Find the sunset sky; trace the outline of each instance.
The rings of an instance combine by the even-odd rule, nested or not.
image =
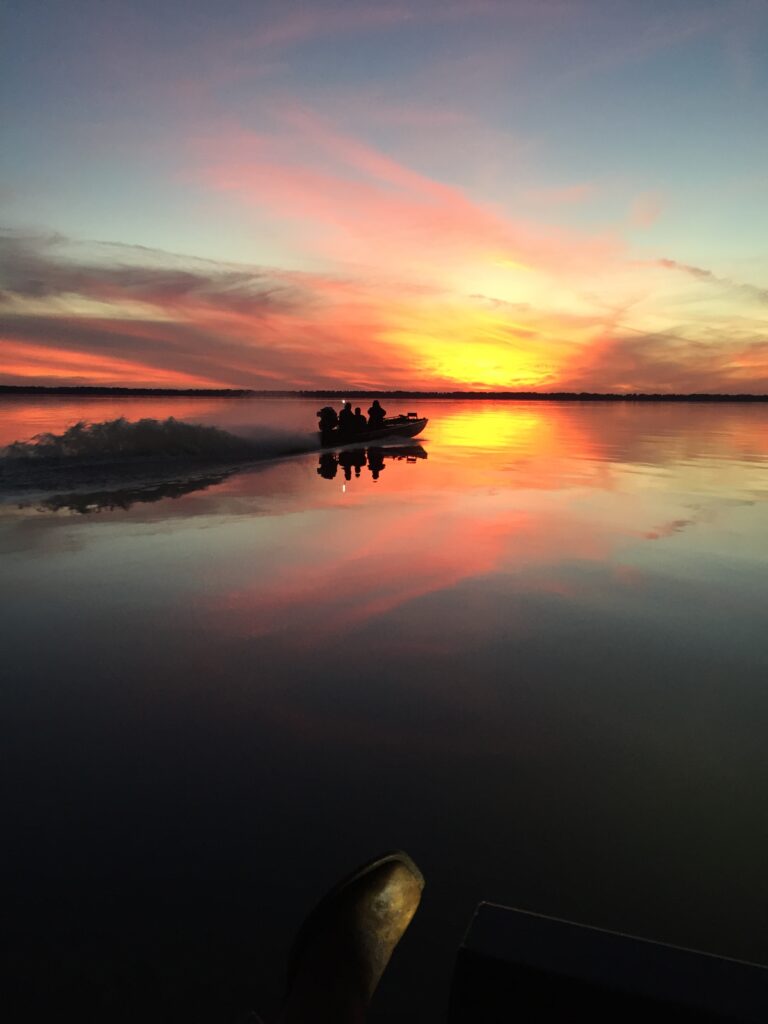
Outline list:
[[[768,2],[762,0],[444,0],[440,2],[304,2],[247,0],[8,0],[3,31],[0,173],[0,383],[279,388],[377,388],[768,392]]]

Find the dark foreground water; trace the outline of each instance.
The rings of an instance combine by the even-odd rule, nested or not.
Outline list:
[[[184,1020],[228,1021],[252,1005],[269,1018],[279,998],[284,954],[300,918],[325,887],[357,863],[393,846],[408,849],[428,877],[424,901],[377,998],[376,1021],[433,1023],[445,1009],[453,957],[477,901],[484,899],[750,960],[768,961],[768,505],[768,406],[430,403],[418,407],[431,418],[420,447],[320,461],[317,452],[256,464],[241,473],[171,474],[172,479],[0,494],[0,524],[4,907],[12,984],[31,1007],[45,989],[78,1006],[80,1020],[174,1020],[169,1007],[184,1007]],[[311,429],[316,402],[167,400],[66,402],[48,400],[0,402],[0,444],[85,418],[173,416],[248,432],[267,422],[295,437]]]

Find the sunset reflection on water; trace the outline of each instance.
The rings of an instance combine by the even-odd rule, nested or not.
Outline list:
[[[77,928],[108,930],[134,907],[147,917],[185,907],[193,877],[201,930],[221,914],[223,878],[240,879],[225,925],[234,936],[247,932],[262,992],[275,991],[276,961],[298,919],[329,879],[383,848],[405,846],[428,874],[420,937],[402,956],[423,981],[417,995],[382,994],[382,1013],[415,1024],[433,1020],[473,905],[482,898],[752,960],[768,959],[759,894],[765,892],[763,847],[755,826],[768,795],[762,724],[768,715],[765,609],[768,599],[768,407],[431,402],[416,405],[430,424],[412,443],[277,458],[198,479],[6,496],[0,506],[5,664],[12,680],[6,714],[9,773],[37,825],[12,836],[20,892],[41,891],[55,904],[61,872],[43,852],[54,848],[83,907]],[[129,418],[178,416],[239,431],[265,426],[309,438],[318,401],[186,403],[127,403]],[[40,404],[8,433],[63,428],[97,408]],[[252,880],[270,876],[269,893]]]

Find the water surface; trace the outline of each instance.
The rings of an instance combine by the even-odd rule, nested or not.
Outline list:
[[[431,421],[418,445],[336,459],[316,452],[255,463],[246,469],[141,485],[1,495],[3,721],[12,893],[8,919],[23,976],[42,962],[60,987],[79,970],[97,989],[108,961],[129,964],[127,990],[158,991],[158,1001],[194,991],[197,1020],[223,1019],[248,1004],[268,1015],[278,998],[283,955],[298,921],[323,888],[353,865],[393,846],[408,849],[428,876],[424,902],[380,993],[378,1019],[437,1022],[445,1006],[453,957],[476,902],[485,899],[736,957],[768,961],[766,858],[768,622],[768,407],[760,405],[625,405],[432,401],[417,406]],[[309,434],[318,402],[179,399],[11,399],[0,402],[0,445],[85,419],[175,417],[249,433],[268,423],[292,436]]]

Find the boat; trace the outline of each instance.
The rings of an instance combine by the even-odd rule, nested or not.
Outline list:
[[[321,447],[332,447],[351,444],[364,445],[391,437],[413,437],[421,433],[428,423],[428,417],[418,417],[414,412],[409,414],[385,419],[381,428],[339,432],[338,428],[331,431],[320,432]]]
[[[409,461],[414,461],[417,459],[427,459],[428,453],[420,443],[405,445],[396,445],[388,444],[385,446],[372,445],[371,450],[376,451],[380,451],[382,456],[395,461],[405,459]]]

